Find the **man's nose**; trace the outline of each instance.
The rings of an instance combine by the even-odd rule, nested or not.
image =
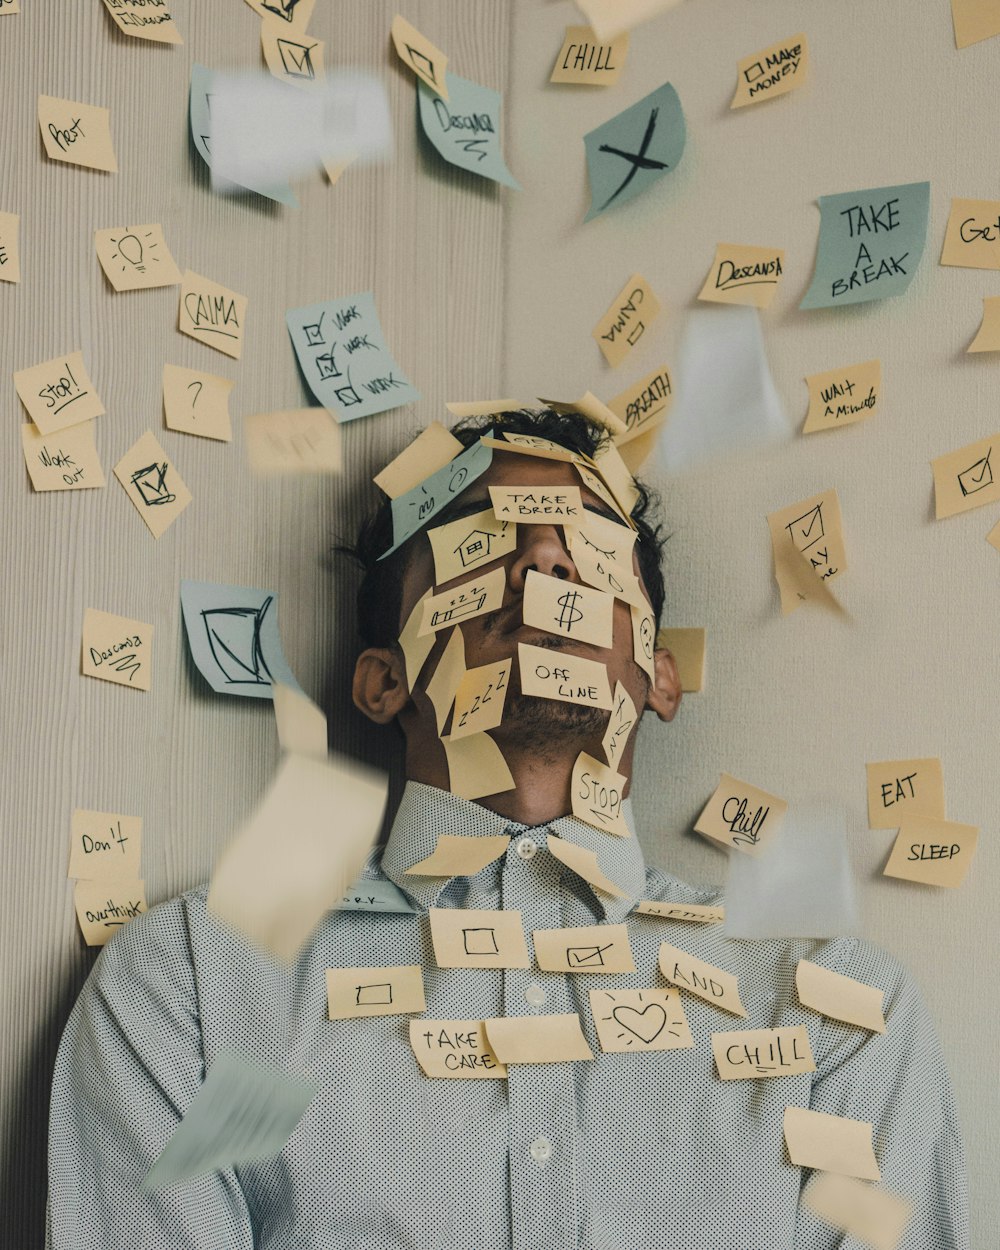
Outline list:
[[[580,581],[579,575],[567,548],[562,527],[543,524],[520,524],[518,528],[518,542],[515,558],[508,571],[508,585],[517,593],[524,593],[526,573],[531,570],[564,580]]]

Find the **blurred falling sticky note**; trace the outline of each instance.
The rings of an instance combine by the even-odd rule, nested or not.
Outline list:
[[[979,506],[1000,501],[1000,451],[995,474],[992,459],[993,447],[1000,442],[1000,433],[980,440],[931,461],[935,488],[935,519],[943,519]]]
[[[310,391],[339,421],[344,422],[386,411],[419,400],[419,393],[402,373],[388,348],[371,291],[290,310],[286,313],[286,324],[299,365]]]
[[[523,623],[552,634],[580,640],[600,648],[612,647],[614,596],[604,591],[543,574],[534,569],[528,569],[526,574],[522,604]]]
[[[787,801],[722,772],[718,786],[699,816],[694,827],[700,833],[729,848],[753,855],[759,854],[771,840],[781,826],[787,812]]]
[[[508,659],[495,663],[470,669],[464,672],[455,693],[455,704],[451,735],[453,741],[478,732],[483,732],[499,726],[502,720],[512,660]]]
[[[1000,33],[1000,9],[995,0],[952,0],[952,11],[956,48],[961,49],[994,36]]]
[[[0,280],[15,283],[20,281],[19,240],[18,237],[20,216],[13,213],[0,212]]]
[[[473,1079],[507,1077],[507,1067],[498,1060],[487,1037],[484,1022],[480,1020],[452,1020],[423,1018],[410,1021],[409,1030],[410,1043],[423,1075],[432,1078]]]
[[[808,46],[805,34],[801,33],[771,45],[742,59],[737,65],[737,88],[730,106],[734,109],[787,93],[806,82],[809,65]]]
[[[609,365],[615,367],[627,357],[643,336],[648,326],[661,311],[661,305],[644,278],[637,274],[634,273],[591,332]]]
[[[572,775],[572,812],[577,818],[597,828],[621,837],[631,837],[631,832],[625,820],[623,811],[624,789],[628,781],[626,777],[585,752],[581,752],[575,762]]]
[[[227,442],[232,438],[229,408],[229,396],[234,384],[230,379],[165,363],[162,378],[165,424],[169,429]]]
[[[447,56],[404,18],[397,14],[392,21],[391,36],[397,53],[402,62],[414,71],[420,81],[447,102],[449,98],[448,85],[446,80]]]
[[[912,815],[925,815],[943,819],[945,815],[945,797],[941,762],[938,757],[875,762],[866,764],[869,828],[898,828],[902,817]]]
[[[623,684],[618,680],[615,688],[612,712],[602,740],[602,745],[609,767],[616,770],[637,722],[637,712],[634,702]]]
[[[342,436],[338,424],[325,408],[310,408],[253,414],[244,419],[245,444],[251,471],[260,475],[323,474],[339,473],[342,468]]]
[[[875,416],[882,391],[881,364],[878,359],[805,377],[809,392],[809,406],[802,434],[820,430],[837,428]]]
[[[152,672],[151,652],[153,633],[153,626],[144,622],[89,608],[85,612],[83,621],[81,670],[84,675],[147,691],[151,688]]]
[[[13,378],[16,390],[28,414],[40,432],[47,436],[104,414],[105,409],[87,372],[81,352],[75,351],[14,373]]]
[[[89,880],[111,880],[119,878],[138,879],[140,868],[142,823],[141,817],[105,812],[75,809],[71,819],[71,847],[67,877]]]
[[[816,1172],[802,1194],[801,1203],[823,1222],[848,1234],[852,1240],[856,1239],[871,1250],[897,1250],[912,1211],[911,1202],[884,1190],[876,1189],[853,1177],[838,1175],[831,1172]]]
[[[445,407],[450,414],[459,418],[482,416],[500,413],[522,407],[521,402],[513,398],[504,398],[497,400],[462,401],[446,402]]]
[[[351,968],[326,968],[328,1019],[352,1019],[422,1012],[426,1010],[426,1006],[421,967],[417,965],[406,966]]]
[[[769,1078],[796,1075],[815,1071],[816,1067],[806,1026],[796,1026],[785,1028],[712,1032],[711,1041],[719,1078],[723,1080]]]
[[[485,613],[498,610],[502,605],[506,584],[506,571],[502,568],[498,568],[430,597],[425,604],[421,633],[435,632]]]
[[[384,559],[427,524],[459,494],[479,478],[492,464],[493,449],[486,437],[476,440],[459,455],[412,489],[392,500],[393,544],[379,559]]]
[[[272,693],[278,738],[282,750],[287,753],[301,755],[325,761],[328,754],[328,733],[327,718],[320,708],[300,689],[275,679],[272,683]]]
[[[404,495],[441,469],[463,451],[463,444],[439,422],[435,421],[428,426],[400,453],[372,478],[374,482],[391,500]],[[438,583],[444,579],[437,577]]]
[[[524,643],[518,643],[518,655],[521,690],[524,695],[547,698],[610,710],[613,704],[606,666],[602,663]]]
[[[474,876],[504,855],[510,845],[510,836],[505,834],[477,836],[454,835],[439,833],[437,837],[435,848],[431,855],[416,863],[406,870],[406,875],[451,877],[458,876]]]
[[[606,41],[599,40],[589,26],[566,26],[565,37],[549,79],[551,83],[562,83],[605,86],[613,85],[617,82],[628,52],[629,37],[626,32],[613,39]]]
[[[153,7],[148,0],[102,0],[116,27],[124,34],[153,41],[182,45],[183,41],[166,6],[166,0],[159,0]],[[155,6],[155,12],[148,11]]]
[[[808,960],[800,959],[796,967],[796,987],[799,1000],[803,1005],[828,1017],[881,1033],[885,1031],[883,1008],[883,991],[838,973]]]
[[[26,464],[34,490],[39,492],[83,489],[105,487],[106,481],[95,443],[95,428],[92,420],[65,429],[51,436],[44,436],[32,422],[25,422],[21,427],[22,446]]]
[[[993,270],[1000,269],[1000,201],[965,199],[953,199],[940,260],[941,265]]]
[[[664,648],[670,651],[676,664],[683,692],[700,692],[704,687],[707,634],[705,628],[690,628],[678,627],[661,629],[657,634],[656,645],[658,649]]]
[[[908,288],[923,253],[929,212],[929,181],[819,197],[821,217],[820,232],[814,278],[799,307],[805,309],[852,304],[900,295]]]
[[[660,945],[658,960],[660,970],[666,980],[692,993],[715,1006],[741,1017],[748,1015],[739,997],[737,976],[701,960],[687,952],[663,941]]]
[[[166,244],[161,226],[156,223],[99,230],[95,231],[95,246],[98,258],[108,280],[116,291],[127,291],[181,284],[181,275]]]
[[[673,388],[669,369],[664,364],[609,401],[608,406],[626,426],[626,432],[617,436],[615,440],[619,449],[648,431],[659,426],[666,417],[673,399]]]
[[[977,845],[979,832],[977,827],[927,816],[909,815],[900,819],[898,835],[883,871],[884,875],[929,885],[956,888],[962,884],[968,872]]]
[[[74,902],[82,934],[88,946],[103,946],[127,922],[147,910],[144,881],[117,876],[104,879],[77,879],[74,890]]]
[[[425,691],[435,711],[437,731],[440,736],[443,732],[460,682],[465,671],[465,663],[464,640],[461,629],[456,628],[452,632],[432,674],[426,684]]]
[[[498,521],[491,508],[478,513],[426,530],[433,552],[436,584],[441,585],[513,551],[517,543],[517,527],[513,521]]]
[[[698,296],[701,301],[749,305],[759,308],[768,308],[772,302],[783,273],[784,253],[782,249],[766,248],[750,245],[719,243],[709,273]]]
[[[129,498],[155,538],[159,538],[189,504],[192,496],[176,469],[151,431],[147,431],[125,454],[114,467],[114,472]]]
[[[870,1123],[824,1113],[797,1106],[786,1106],[784,1114],[784,1135],[790,1161],[795,1165],[875,1181],[881,1178],[872,1146],[872,1127]]]
[[[276,1158],[280,1154],[317,1092],[317,1087],[305,1079],[254,1064],[234,1054],[224,1051],[217,1053],[208,1068],[205,1080],[188,1106],[181,1121],[142,1182],[144,1190],[166,1187],[215,1170]]]
[[[825,598],[823,593],[829,582],[845,571],[847,566],[839,499],[835,490],[831,489],[787,506],[767,516],[774,558],[774,574],[780,591],[782,612],[788,614],[810,598],[839,608],[832,596]]]
[[[224,851],[214,869],[206,905],[212,913],[243,933],[252,942],[290,964],[326,911],[352,886],[379,830],[387,798],[387,779],[348,760],[318,760],[296,755],[286,755],[260,803]],[[334,819],[339,833],[330,836]]]
[[[577,6],[583,11],[596,35],[602,39],[610,39],[676,5],[680,0],[577,0]]]
[[[515,785],[514,779],[499,748],[488,733],[484,732],[454,741],[447,738],[441,739],[445,749],[449,772],[449,790],[462,798],[472,800],[513,789]]]
[[[293,86],[308,88],[325,78],[324,61],[324,42],[301,33],[295,34],[289,31],[287,25],[280,20],[269,18],[262,21],[260,32],[262,52],[266,65],[274,77]]]
[[[547,838],[547,848],[553,856],[568,867],[590,885],[601,891],[614,897],[622,898],[627,897],[626,893],[601,870],[595,851],[580,846],[563,838],[551,836]]]
[[[528,968],[530,961],[522,924],[522,913],[516,910],[467,909],[454,907],[428,909],[435,961],[439,968],[463,967],[468,968],[500,967],[509,968]]]
[[[191,656],[199,671],[215,692],[261,698],[272,698],[272,682],[281,682],[295,690],[302,691],[283,654],[277,619],[277,593],[261,589],[183,579],[180,585],[181,606]]]
[[[983,297],[983,314],[980,327],[975,337],[966,350],[970,353],[1000,350],[1000,297]]]
[[[629,1053],[687,1048],[693,1048],[694,1043],[677,989],[657,988],[607,989],[589,989],[590,1007],[602,1052],[609,1053]]]
[[[40,94],[38,98],[38,120],[46,153],[50,159],[70,163],[105,172],[119,172],[110,131],[110,111],[106,108]]]
[[[419,117],[424,134],[441,156],[450,164],[515,189],[521,188],[506,166],[500,140],[500,127],[502,104],[500,93],[452,73],[446,73],[447,100],[421,81],[417,83]]]
[[[404,656],[408,688],[412,692],[425,662],[436,642],[436,634],[423,635],[421,631],[423,620],[424,604],[432,592],[429,586],[409,613],[398,640]]]
[[[274,20],[290,31],[304,32],[309,24],[317,0],[244,0],[262,20]]]
[[[674,87],[668,82],[584,136],[592,204],[583,220],[590,220],[611,206],[626,203],[676,167],[684,151],[686,134],[683,110]]]
[[[241,357],[248,299],[188,269],[183,276],[180,296],[178,328],[181,332],[235,359]]]
[[[593,1054],[583,1033],[579,1013],[568,1013],[537,1016],[491,1018],[484,1022],[487,1036],[498,1058],[505,1064],[520,1063],[543,1063],[594,1059]]]

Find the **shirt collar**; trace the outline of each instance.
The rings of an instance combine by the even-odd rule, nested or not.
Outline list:
[[[481,805],[432,786],[408,780],[380,861],[383,873],[423,911],[435,905],[451,878],[406,876],[409,868],[432,854],[441,831],[472,837],[525,834],[532,828],[503,817]],[[596,853],[601,870],[626,893],[623,899],[593,891],[608,922],[619,923],[645,895],[646,881],[645,861],[635,831],[630,801],[623,801],[624,820],[632,835],[624,838],[597,829],[569,814],[535,829],[559,837]]]

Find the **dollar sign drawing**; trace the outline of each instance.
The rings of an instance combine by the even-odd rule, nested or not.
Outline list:
[[[556,601],[561,610],[556,622],[558,628],[567,632],[571,630],[573,625],[583,617],[583,611],[576,607],[576,602],[580,597],[580,591],[571,591],[564,594]]]

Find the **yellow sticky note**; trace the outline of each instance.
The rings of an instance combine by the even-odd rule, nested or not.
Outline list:
[[[281,749],[287,753],[294,753],[325,761],[328,754],[328,731],[327,718],[320,708],[300,690],[279,681],[272,680],[272,697],[277,731]]]
[[[926,815],[942,819],[946,816],[943,777],[940,758],[883,761],[866,764],[869,824],[870,828],[897,828],[902,818],[909,815]]]
[[[956,47],[960,49],[994,36],[1000,33],[1000,11],[993,0],[952,0],[952,10]]]
[[[768,1078],[795,1075],[815,1071],[816,1067],[810,1044],[808,1030],[804,1025],[785,1028],[713,1032],[711,1039],[718,1075],[723,1080]]]
[[[95,247],[101,267],[114,290],[121,292],[180,284],[181,275],[168,248],[159,223],[95,230]]]
[[[421,633],[425,603],[430,596],[431,591],[429,587],[410,611],[398,640],[404,656],[408,687],[412,692],[425,662],[433,649],[436,641],[436,634],[430,633],[425,635]]]
[[[106,108],[44,95],[38,97],[38,120],[47,156],[52,159],[107,172],[119,172],[110,131],[110,111]]]
[[[466,836],[439,833],[435,847],[431,855],[416,863],[406,870],[406,875],[451,877],[456,876],[474,876],[506,853],[510,843],[509,835]]]
[[[182,277],[178,327],[181,332],[237,360],[241,357],[248,299],[187,269]]]
[[[779,249],[729,243],[720,243],[698,298],[704,301],[745,305],[761,308],[769,307],[775,295],[782,276],[785,252]]]
[[[550,834],[547,840],[547,847],[554,857],[564,864],[589,884],[596,889],[612,896],[621,898],[626,897],[625,892],[602,871],[595,852]]]
[[[694,1044],[678,991],[661,987],[636,989],[589,989],[591,1010],[601,1050],[607,1053],[627,1053],[692,1048]]]
[[[522,694],[612,710],[612,697],[605,664],[529,644],[518,643],[518,656]]]
[[[436,964],[441,968],[527,968],[530,963],[520,911],[447,908],[431,908],[428,913]]]
[[[501,606],[506,585],[506,573],[502,567],[469,580],[428,598],[424,605],[421,634],[434,633],[442,629],[496,610]]]
[[[229,410],[229,396],[234,384],[230,379],[165,363],[162,377],[165,423],[169,429],[223,441],[231,441],[231,426]]]
[[[352,1019],[423,1012],[426,1006],[421,966],[417,965],[403,966],[344,968],[326,968],[329,1019]]]
[[[1000,433],[980,440],[931,461],[935,488],[935,519],[941,519],[1000,500],[1000,452],[995,474],[992,459],[994,445],[1000,443]]]
[[[630,38],[626,32],[613,39],[606,41],[599,40],[589,26],[571,25],[566,27],[565,37],[549,79],[551,83],[565,83],[602,86],[616,83],[625,62]]]
[[[151,688],[153,626],[147,623],[88,608],[83,616],[81,672],[85,675],[146,691]]]
[[[106,880],[120,878],[138,879],[140,870],[142,817],[81,809],[72,812],[71,827],[71,847],[67,877],[91,880]]]
[[[552,634],[579,640],[601,648],[610,648],[612,644],[614,597],[600,590],[546,575],[529,569],[526,575],[522,606],[524,624]]]
[[[722,772],[719,785],[700,814],[694,826],[697,831],[727,847],[753,855],[763,850],[780,827],[787,812],[787,802],[777,796]]]
[[[460,1079],[507,1078],[507,1067],[498,1060],[487,1037],[484,1022],[480,1020],[451,1020],[422,1018],[410,1021],[409,1030],[410,1044],[421,1070],[427,1077]]]
[[[43,435],[32,422],[25,422],[21,427],[22,446],[26,464],[35,491],[70,490],[105,487],[106,481],[95,443],[95,428],[93,420],[60,431],[50,436]]]
[[[260,31],[262,52],[266,65],[273,76],[293,86],[310,88],[325,78],[324,57],[325,44],[322,40],[313,38],[302,33],[289,31],[287,24],[279,19],[268,18],[262,21]]]
[[[636,662],[648,675],[651,682],[655,680],[655,650],[656,628],[655,619],[647,604],[640,606],[632,604],[630,608],[633,636],[633,655]]]
[[[675,627],[659,629],[656,639],[656,648],[669,650],[673,656],[678,671],[682,692],[700,692],[704,687],[707,636],[705,628]]]
[[[116,27],[124,34],[153,41],[182,45],[183,41],[168,9],[166,0],[102,0]]]
[[[673,397],[672,382],[669,367],[662,365],[607,402],[608,406],[626,425],[626,432],[617,436],[616,443],[620,448],[648,431],[659,427],[666,420]]]
[[[577,0],[578,6],[584,13],[598,37],[602,39],[610,39],[667,9],[677,4],[679,0]]]
[[[940,260],[941,265],[993,270],[1000,269],[1000,201],[968,199],[953,199]]]
[[[735,109],[790,92],[804,83],[808,75],[809,61],[808,46],[805,34],[799,33],[743,58],[737,65],[737,87],[730,107]]]
[[[20,0],[0,0],[0,16],[20,13]]]
[[[489,486],[489,491],[495,516],[500,520],[508,519],[517,523],[560,525],[565,523],[578,524],[584,515],[579,486],[566,486],[547,488],[527,485],[523,486]]]
[[[848,366],[805,377],[809,393],[809,406],[802,433],[835,428],[863,420],[875,415],[881,396],[882,383],[880,360],[872,360],[856,365]]]
[[[596,452],[593,464],[594,470],[600,475],[615,497],[622,513],[628,516],[639,500],[639,492],[632,474],[625,462],[614,441],[607,441]]]
[[[835,490],[830,489],[769,514],[767,518],[774,557],[774,572],[781,596],[782,612],[788,614],[810,598],[825,602],[823,591],[834,578],[845,572],[847,566],[839,499]]]
[[[872,1250],[896,1250],[910,1218],[912,1207],[908,1201],[892,1193],[874,1188],[855,1178],[827,1172],[817,1172],[802,1194],[801,1203],[824,1222],[847,1233]]]
[[[800,959],[796,967],[796,985],[799,1001],[805,1006],[826,1016],[880,1033],[885,1031],[883,1008],[883,991],[838,973],[808,960]]]
[[[435,710],[437,729],[439,735],[443,733],[460,682],[465,672],[464,639],[460,628],[455,628],[439,658],[433,673],[426,684],[425,691]]]
[[[19,236],[19,214],[0,212],[0,280],[15,283],[20,281]]]
[[[441,739],[445,749],[449,772],[449,789],[460,797],[472,800],[513,789],[515,785],[514,779],[499,748],[488,733],[484,732],[454,741],[447,738]]]
[[[737,1016],[743,1017],[747,1014],[740,999],[737,976],[697,958],[689,953],[664,942],[659,945],[659,967],[666,980]]]
[[[17,392],[28,414],[42,434],[49,435],[104,414],[105,409],[87,372],[81,352],[75,351],[14,373],[13,378]]]
[[[451,732],[452,741],[499,726],[502,719],[512,660],[507,660],[466,670],[458,684],[454,698],[454,714]]]
[[[974,353],[1000,350],[1000,297],[983,297],[983,315],[979,330],[967,349],[967,353]]]
[[[784,1135],[790,1161],[796,1165],[868,1180],[880,1180],[880,1174],[872,1146],[872,1124],[865,1122],[789,1105],[784,1111]]]
[[[491,508],[484,511],[426,530],[433,554],[435,571],[435,583],[441,585],[513,551],[517,542],[516,523],[506,520],[497,520]]]
[[[244,0],[263,21],[274,20],[291,32],[302,33],[307,29],[317,0]]]
[[[635,907],[635,913],[666,919],[700,923],[720,923],[724,918],[724,908],[707,905],[674,903],[668,901],[652,900],[642,900]]]
[[[579,399],[571,401],[561,401],[540,397],[539,402],[557,412],[563,414],[577,414],[582,415],[599,425],[603,425],[615,436],[626,432],[622,422],[614,412],[591,392],[587,391]],[[589,462],[589,457],[584,457],[576,453],[570,453],[572,460],[577,463],[585,459]],[[516,436],[520,441],[531,436]]]
[[[661,305],[645,279],[640,274],[633,274],[593,330],[592,335],[610,366],[614,367],[621,363],[640,342],[649,326],[661,310]]]
[[[536,930],[532,934],[536,961],[540,970],[596,974],[634,973],[635,967],[626,925],[612,924]]]
[[[144,882],[138,879],[110,878],[99,880],[77,880],[74,891],[74,902],[81,931],[88,946],[102,946],[128,921],[147,910]]]
[[[125,454],[114,467],[114,473],[147,526],[155,538],[159,538],[189,504],[192,497],[173,463],[167,456],[152,431],[147,431]]]
[[[325,158],[321,158],[321,162],[323,166],[329,185],[333,186],[338,182],[343,173],[353,161],[354,157],[347,158],[349,159],[334,162]]]
[[[608,725],[602,740],[602,748],[610,768],[616,770],[621,759],[628,741],[634,730],[638,721],[637,711],[634,702],[620,680],[615,687],[612,710]]]
[[[598,472],[584,463],[577,461],[574,466],[577,473],[586,487],[595,495],[606,503],[631,528],[636,528],[634,522],[629,514],[621,505],[611,490]]]
[[[340,428],[332,416],[322,407],[250,414],[244,421],[245,444],[250,468],[256,474],[263,476],[303,474],[335,474],[342,470],[342,440]]]
[[[574,765],[572,776],[572,811],[577,818],[601,830],[623,837],[632,836],[623,816],[624,789],[628,781],[626,777],[585,752],[580,752]]]
[[[986,536],[988,542],[996,549],[1000,552],[1000,522],[998,522],[989,532]]]
[[[885,875],[931,885],[953,888],[960,886],[967,875],[977,844],[979,831],[977,827],[927,816],[911,815],[903,818],[889,858],[883,871]]]
[[[648,603],[633,567],[632,553],[637,531],[588,511],[580,528],[566,527],[566,541],[578,573],[584,582],[606,593],[638,607],[648,608]]]
[[[498,414],[506,411],[519,409],[523,406],[520,400],[512,398],[503,398],[496,400],[456,401],[447,402],[445,406],[448,412],[459,418],[474,417]]]
[[[412,69],[429,88],[447,101],[448,97],[446,71],[448,58],[441,50],[400,15],[395,15],[391,27],[391,36],[398,55],[405,65]]]
[[[406,494],[447,464],[464,450],[462,443],[439,422],[432,422],[398,455],[374,477],[373,481],[389,498],[394,499]]]
[[[579,1015],[575,1013],[489,1019],[484,1022],[488,1037],[498,1057],[505,1063],[542,1063],[594,1059],[593,1054],[583,1034]]]

